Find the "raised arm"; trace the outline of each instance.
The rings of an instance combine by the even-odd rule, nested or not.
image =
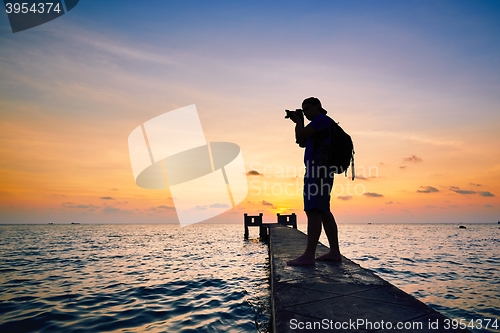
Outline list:
[[[310,126],[310,124],[304,127],[304,118],[299,116],[294,113],[290,118],[295,124],[295,133],[296,143],[298,143],[300,147],[304,148],[305,147],[307,138],[314,134],[316,131],[314,127]]]
[[[304,126],[303,122],[297,122],[295,128],[295,135],[297,142],[301,142],[306,140],[307,138],[311,136],[316,132],[315,128],[310,125],[310,124],[304,127]]]

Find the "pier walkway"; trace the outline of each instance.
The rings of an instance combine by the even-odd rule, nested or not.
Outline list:
[[[306,235],[299,230],[275,224],[269,226],[269,252],[271,276],[271,294],[272,328],[274,333],[297,332],[432,332],[470,332],[466,330],[453,329],[452,321],[379,277],[370,271],[344,257],[342,263],[330,263],[318,262],[312,266],[291,267],[286,265],[286,261],[293,259],[302,254],[306,244]],[[317,255],[329,252],[326,246],[318,244]]]

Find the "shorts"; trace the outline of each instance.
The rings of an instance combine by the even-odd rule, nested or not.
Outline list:
[[[303,191],[304,199],[304,210],[307,211],[313,209],[317,209],[322,212],[326,212],[330,211],[330,205],[331,191],[333,187],[333,173],[329,172],[326,167],[316,166],[306,168],[306,173],[304,177],[304,187]]]

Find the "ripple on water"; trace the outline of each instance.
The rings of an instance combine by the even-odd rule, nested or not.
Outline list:
[[[429,225],[421,224],[345,225],[339,224],[340,247],[344,255],[360,263],[363,267],[371,269],[383,278],[451,318],[478,319],[498,319],[500,326],[500,292],[498,274],[500,270],[500,245],[498,236],[500,231],[496,224],[468,224],[466,230],[457,231],[457,225],[441,224]],[[329,244],[324,234],[320,240],[324,244]],[[473,330],[473,332],[499,332],[491,330]]]
[[[269,320],[269,304],[267,248],[263,243],[244,241],[240,226],[197,226],[182,228],[165,225],[144,225],[130,226],[96,225],[62,226],[52,225],[48,233],[45,226],[0,226],[3,236],[0,251],[3,256],[0,266],[3,270],[0,303],[0,331],[30,332],[88,332],[93,331],[126,332],[266,332]],[[28,251],[20,250],[24,242],[37,241]]]

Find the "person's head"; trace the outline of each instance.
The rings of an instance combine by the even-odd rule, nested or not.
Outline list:
[[[309,120],[311,120],[315,117],[320,114],[325,114],[328,112],[327,111],[323,109],[321,103],[319,99],[314,97],[310,97],[310,98],[305,99],[302,104],[302,108],[304,112],[305,117]]]

